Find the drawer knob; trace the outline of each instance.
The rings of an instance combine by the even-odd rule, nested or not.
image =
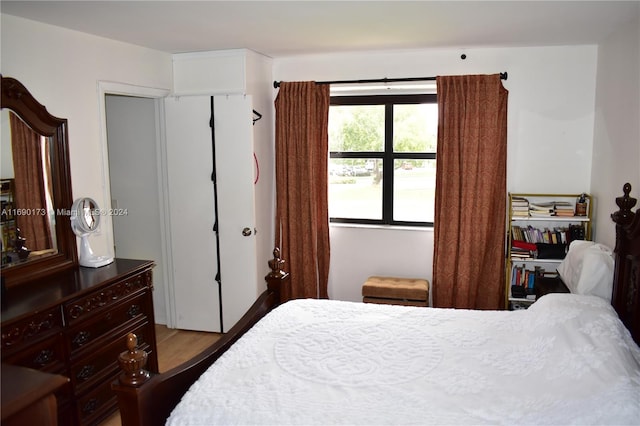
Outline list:
[[[33,361],[36,365],[43,366],[51,362],[54,354],[52,350],[48,349],[45,349],[40,352]]]
[[[88,342],[91,336],[90,332],[84,331],[80,331],[82,332],[77,333],[73,340],[72,341],[76,347],[82,346]]]
[[[92,413],[97,409],[98,405],[98,400],[95,398],[90,398],[85,404],[82,409],[82,412],[84,416],[88,415]]]
[[[81,370],[77,373],[76,378],[81,381],[85,381],[95,374],[95,366],[91,365],[86,365],[81,368]]]
[[[21,331],[17,326],[9,331],[5,333],[4,331],[2,334],[2,343],[4,347],[9,347],[21,341],[22,337]]]
[[[128,311],[128,314],[131,319],[139,314],[140,314],[141,310],[139,305],[135,304],[131,305]]]
[[[82,315],[84,311],[83,307],[77,304],[75,304],[68,309],[69,316],[73,319],[76,319]]]

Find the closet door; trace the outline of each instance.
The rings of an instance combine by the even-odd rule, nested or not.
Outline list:
[[[221,332],[221,314],[219,286],[215,278],[218,271],[215,231],[214,186],[211,178],[213,169],[213,151],[212,130],[210,126],[212,97],[208,96],[186,96],[178,98],[172,97],[165,99],[165,123],[168,193],[170,207],[171,251],[173,266],[170,286],[173,290],[173,310],[176,327],[182,329]]]
[[[242,95],[222,95],[214,97],[213,115],[214,119],[215,146],[220,249],[220,267],[223,327],[223,331],[228,331],[241,317],[255,300],[259,289],[264,283],[257,283],[255,206],[254,190],[255,168],[253,150],[252,101],[250,96]]]

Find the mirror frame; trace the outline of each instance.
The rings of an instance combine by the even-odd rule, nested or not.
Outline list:
[[[0,108],[6,108],[11,110],[33,129],[43,135],[51,138],[51,167],[54,209],[70,211],[73,203],[68,145],[67,120],[51,115],[44,106],[35,99],[22,83],[13,78],[1,76],[1,85]],[[69,268],[77,266],[78,258],[76,244],[76,239],[71,227],[70,215],[62,215],[56,214],[56,223],[57,253],[28,261],[8,268],[2,268],[1,273],[4,284],[7,288],[32,281]]]

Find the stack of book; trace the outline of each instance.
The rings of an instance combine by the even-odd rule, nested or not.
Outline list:
[[[517,197],[513,196],[511,200],[512,217],[529,217],[529,201],[525,198],[521,197]]]
[[[569,217],[573,217],[574,215],[574,208],[572,204],[568,202],[556,202],[555,207],[554,205],[555,213],[558,216]]]
[[[537,247],[535,243],[529,243],[524,241],[518,240],[513,240],[511,248],[511,259],[515,261],[522,260],[531,260],[537,258]]]
[[[529,212],[530,216],[535,217],[549,217],[555,215],[555,202],[551,201],[552,202],[529,203]]]

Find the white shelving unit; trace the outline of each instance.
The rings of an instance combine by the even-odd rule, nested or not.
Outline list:
[[[506,233],[507,249],[505,266],[505,306],[510,309],[525,309],[535,301],[534,289],[536,269],[543,270],[545,275],[554,274],[563,257],[563,251],[560,247],[566,248],[573,239],[591,240],[592,198],[587,194],[556,194],[510,193],[508,198],[509,202],[508,221]],[[528,297],[514,297],[512,293],[512,285],[519,285],[532,295]],[[530,209],[533,206],[548,206],[549,212],[546,216],[533,216],[529,214],[542,214]],[[586,207],[577,211],[583,215],[575,215],[577,202],[583,197]],[[518,207],[519,200],[526,200],[528,205],[525,213],[524,207]],[[516,244],[530,249],[523,248],[519,257],[517,248],[513,248]],[[542,250],[555,252],[556,256],[550,258]],[[557,215],[556,211],[562,214],[574,214],[570,216]],[[553,244],[559,244],[556,248]]]

